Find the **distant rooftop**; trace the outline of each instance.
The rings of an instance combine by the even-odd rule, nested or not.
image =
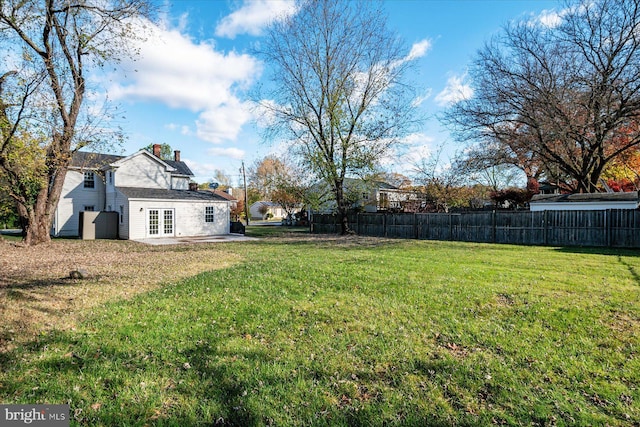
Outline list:
[[[539,194],[532,197],[531,203],[538,203],[540,202],[547,203],[568,202],[566,203],[577,202],[604,202],[627,201],[638,201],[638,191],[632,192],[597,193],[593,193],[561,194],[562,195],[552,194]]]

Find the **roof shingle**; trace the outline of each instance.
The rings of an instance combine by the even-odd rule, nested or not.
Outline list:
[[[129,199],[153,199],[176,200],[192,200],[215,201],[228,201],[223,198],[213,193],[206,191],[174,190],[128,187],[117,187],[118,190]]]

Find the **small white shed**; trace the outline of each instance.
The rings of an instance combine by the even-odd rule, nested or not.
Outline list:
[[[560,210],[597,210],[620,209],[635,209],[639,208],[638,191],[633,192],[599,193],[565,194],[560,195],[554,194],[544,194],[534,195],[530,203],[530,211]]]

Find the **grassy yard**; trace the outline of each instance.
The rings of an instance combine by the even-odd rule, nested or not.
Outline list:
[[[270,230],[249,228],[249,234],[262,235],[261,241],[157,248],[166,264],[183,252],[190,259],[212,250],[229,257],[227,265],[176,281],[164,282],[141,294],[98,303],[81,311],[73,327],[53,327],[0,355],[0,401],[4,403],[70,403],[73,424],[90,425],[481,425],[637,425],[640,420],[640,252],[632,251],[545,248],[444,242],[387,240],[352,237],[317,238],[298,230],[291,234],[276,226]],[[109,242],[133,250],[146,250],[123,242]],[[82,247],[85,242],[67,241],[59,244]],[[5,309],[20,302],[5,298]],[[138,272],[143,277],[153,277],[154,270]],[[86,287],[83,281],[66,286]]]

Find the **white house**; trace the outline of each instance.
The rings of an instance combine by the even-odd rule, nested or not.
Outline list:
[[[553,194],[542,194],[534,195],[530,203],[530,211],[560,210],[597,210],[620,209],[637,209],[639,206],[638,191],[633,192],[597,193],[571,194],[565,194],[561,195]]]
[[[176,150],[174,160],[164,160],[160,158],[160,145],[154,145],[154,154],[143,149],[127,157],[85,152],[75,152],[66,176],[60,200],[55,213],[52,231],[53,236],[78,236],[80,211],[109,211],[118,213],[118,236],[122,239],[138,239],[155,237],[221,235],[229,233],[229,201],[213,193],[190,188],[190,178],[193,174],[186,164],[180,160],[180,152]]]
[[[361,210],[368,213],[391,211],[402,212],[417,212],[426,206],[425,196],[416,192],[400,189],[386,182],[351,178],[345,178],[343,185],[345,198],[349,201],[351,209]],[[314,213],[332,213],[337,210],[335,201],[329,185],[325,182],[319,182],[312,187],[312,191],[316,193],[320,201],[319,206],[315,207]]]
[[[271,215],[270,217],[275,218],[282,218],[286,215],[284,209],[278,204],[273,202],[267,201],[259,201],[252,204],[249,209],[249,214],[251,219],[256,219],[261,220],[266,219]],[[264,213],[260,212],[263,211]]]

